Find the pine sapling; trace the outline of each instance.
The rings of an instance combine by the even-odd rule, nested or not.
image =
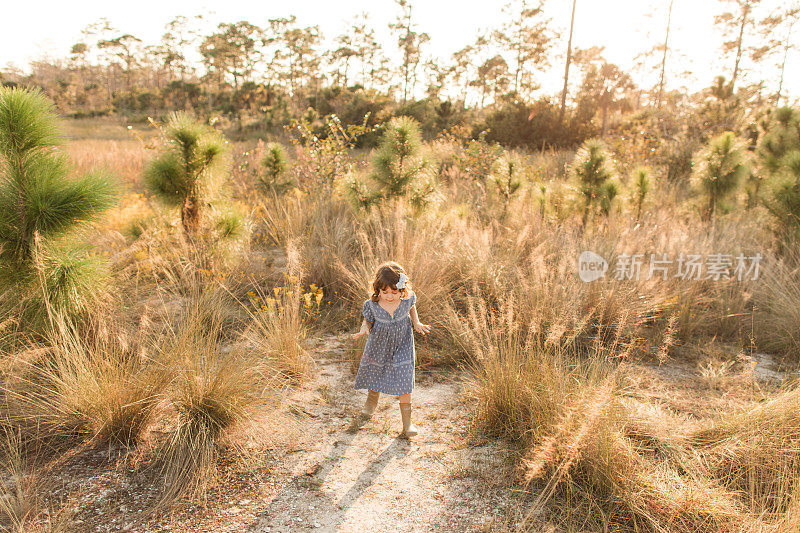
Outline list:
[[[431,162],[424,156],[422,137],[419,125],[414,119],[404,116],[393,118],[388,124],[372,162],[372,169],[368,176],[368,183],[362,183],[354,174],[350,174],[345,182],[346,192],[353,203],[359,206],[368,207],[383,202],[404,199],[417,211],[422,210],[438,197],[438,189]]]
[[[70,316],[87,310],[91,300],[100,292],[103,269],[98,260],[79,247],[57,241],[59,237],[78,227],[81,223],[96,219],[116,201],[117,185],[109,174],[99,171],[78,177],[71,177],[72,168],[67,157],[61,150],[65,142],[60,122],[54,112],[52,102],[36,90],[0,87],[0,280],[12,290],[15,302],[24,304],[32,294],[43,295],[44,299],[35,298],[32,302],[39,319],[43,312],[55,311]]]
[[[288,191],[294,184],[293,180],[287,177],[287,170],[288,166],[286,150],[280,143],[272,142],[265,146],[264,154],[261,161],[261,165],[264,171],[264,175],[262,181],[268,189],[278,195],[280,195]]]
[[[708,144],[696,155],[693,163],[692,182],[698,192],[706,196],[706,207],[703,212],[705,220],[713,220],[719,208],[719,204],[735,193],[743,179],[748,174],[748,166],[743,145],[733,132],[725,132],[709,140]]]
[[[618,191],[615,187],[606,187],[606,183],[616,175],[607,147],[601,139],[590,139],[585,141],[576,154],[571,166],[571,172],[578,180],[580,189],[584,197],[584,209],[582,217],[582,225],[585,227],[590,214],[596,204],[602,202],[606,208],[610,208],[610,203]]]
[[[636,221],[640,220],[643,206],[648,193],[649,193],[651,185],[651,180],[649,172],[646,168],[639,167],[634,172],[635,199],[636,207]]]
[[[522,184],[519,177],[518,162],[512,157],[507,156],[500,159],[491,173],[487,176],[487,180],[490,186],[495,192],[502,205],[501,220],[505,219],[506,214],[512,198]]]
[[[216,190],[228,176],[230,169],[228,143],[217,131],[182,112],[171,114],[164,131],[165,145],[163,150],[148,166],[145,171],[145,180],[150,189],[164,201],[180,207],[181,221],[185,233],[191,237],[195,235],[200,227],[202,208]]]

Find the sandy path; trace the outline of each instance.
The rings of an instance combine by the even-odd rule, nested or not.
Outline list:
[[[289,401],[306,416],[301,425],[301,441],[287,458],[285,476],[276,493],[264,502],[248,530],[255,532],[294,531],[308,529],[323,531],[427,531],[434,530],[479,531],[501,529],[501,520],[516,504],[509,485],[510,467],[506,453],[495,444],[469,445],[466,432],[467,411],[462,399],[460,377],[452,373],[421,379],[418,374],[413,396],[413,419],[421,433],[411,441],[400,438],[401,422],[396,398],[382,396],[374,417],[361,426],[354,422],[365,397],[365,392],[352,390],[353,379],[346,356],[346,341],[328,335],[320,340],[314,354],[319,366],[318,378],[295,393]]]
[[[158,487],[126,461],[123,454],[109,460],[109,450],[83,450],[59,462],[56,488],[50,494],[55,500],[68,499],[66,509],[71,514],[69,531],[84,532],[134,531],[144,533],[179,532],[291,532],[308,530],[352,532],[441,531],[507,531],[519,518],[516,511],[523,496],[512,479],[513,459],[498,441],[472,441],[467,428],[470,413],[462,392],[464,374],[448,371],[418,373],[413,395],[413,419],[421,433],[410,441],[399,437],[401,422],[397,398],[382,396],[373,418],[359,426],[354,424],[367,393],[354,390],[349,357],[353,342],[329,335],[314,339],[310,347],[318,367],[314,378],[288,392],[279,417],[279,444],[268,446],[244,463],[236,454],[226,455],[219,484],[213,483],[206,500],[176,506],[173,510],[153,516],[145,512],[158,493]],[[256,437],[257,451],[263,443]]]

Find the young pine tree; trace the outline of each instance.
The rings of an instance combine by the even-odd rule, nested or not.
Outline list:
[[[546,216],[547,196],[547,187],[544,183],[539,186],[539,198],[538,196],[540,212],[541,220],[544,221]]]
[[[776,234],[788,240],[800,238],[800,112],[788,107],[774,109],[765,133],[760,140],[757,151],[759,167],[764,178],[765,189],[762,199],[765,206],[775,218],[777,223]]]
[[[171,115],[164,130],[166,144],[164,149],[148,166],[145,171],[145,180],[150,189],[168,203],[180,206],[181,220],[184,231],[190,237],[196,234],[200,226],[202,207],[227,177],[230,171],[228,144],[221,134],[185,113],[179,112]]]
[[[610,210],[611,204],[618,191],[618,187],[611,181],[616,176],[611,157],[605,144],[601,139],[590,139],[585,141],[576,154],[571,166],[572,173],[579,182],[580,188],[585,200],[582,223],[585,226],[591,212],[596,204],[600,204],[602,211],[607,214]]]
[[[511,200],[520,187],[522,183],[519,176],[519,163],[512,157],[507,156],[501,158],[487,177],[487,181],[490,187],[495,193],[499,201],[502,205],[501,220],[505,219]]]
[[[759,165],[766,177],[771,177],[780,171],[784,164],[784,159],[789,153],[800,149],[800,112],[788,107],[782,107],[773,111],[764,135],[761,138],[757,150]]]
[[[707,220],[713,220],[722,202],[735,193],[740,184],[749,171],[744,148],[742,143],[733,132],[724,132],[710,140],[707,146],[702,149],[695,157],[693,164],[692,183],[699,192],[706,196],[706,207],[702,213]]]
[[[758,204],[761,187],[764,180],[763,176],[759,173],[750,164],[744,181],[744,187],[747,197],[745,208],[749,210],[755,208]]]
[[[635,202],[636,204],[636,221],[640,219],[644,202],[650,190],[651,183],[650,172],[645,168],[641,167],[634,171]]]
[[[800,150],[794,150],[788,152],[783,158],[781,166],[773,175],[767,183],[767,193],[763,199],[764,204],[777,221],[777,234],[790,243],[800,241]]]
[[[114,203],[116,196],[116,185],[110,176],[101,171],[73,178],[70,163],[60,149],[65,142],[59,121],[53,111],[53,104],[38,91],[0,87],[0,280],[20,296],[18,303],[26,299],[26,290],[36,287],[31,293],[45,294],[48,301],[43,303],[68,314],[84,312],[97,291],[101,268],[98,262],[79,248],[56,240],[83,222],[95,219]]]
[[[357,178],[352,177],[347,184],[347,192],[353,202],[361,206],[366,207],[385,201],[404,198],[418,211],[423,209],[437,197],[437,186],[431,163],[423,156],[423,144],[419,124],[410,117],[402,116],[391,119],[384,133],[372,163],[372,170],[368,176],[368,184],[361,183]]]
[[[613,179],[606,181],[601,188],[599,202],[600,211],[604,216],[608,216],[610,214],[615,198],[619,195],[620,189],[619,184]]]
[[[273,142],[267,144],[264,150],[264,154],[261,161],[261,165],[264,171],[264,176],[261,180],[267,188],[279,195],[284,193],[292,187],[295,183],[285,175],[288,167],[286,150],[280,143]]]

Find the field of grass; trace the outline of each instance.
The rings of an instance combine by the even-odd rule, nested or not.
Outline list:
[[[12,531],[89,531],[109,524],[138,531],[251,529],[259,532],[289,512],[291,500],[331,507],[321,528],[348,530],[347,509],[364,511],[357,501],[437,509],[462,497],[452,487],[468,478],[488,493],[473,492],[445,519],[468,530],[589,531],[796,531],[800,526],[800,414],[795,368],[800,358],[800,254],[777,246],[770,216],[763,207],[735,209],[708,221],[701,216],[685,183],[655,182],[638,219],[630,176],[612,208],[582,224],[583,197],[568,172],[574,151],[505,154],[517,161],[519,187],[507,196],[486,184],[468,147],[445,139],[426,144],[440,184],[438,200],[420,210],[405,201],[388,201],[369,210],[356,209],[339,184],[314,182],[334,162],[348,174],[366,174],[367,154],[354,154],[352,165],[326,159],[328,153],[290,149],[288,173],[297,185],[279,193],[265,186],[260,160],[264,144],[234,143],[225,202],[204,204],[205,221],[194,239],[183,235],[179,210],[159,202],[144,185],[143,173],[159,149],[156,129],[95,119],[67,123],[67,152],[79,173],[104,166],[123,183],[117,205],[75,235],[108,264],[107,288],[75,322],[51,313],[45,327],[29,329],[19,308],[0,318],[3,485],[0,519]],[[349,386],[364,343],[342,336],[356,330],[375,268],[386,259],[403,264],[418,295],[418,315],[432,333],[416,337],[422,437],[404,452],[380,452],[399,417],[392,407],[383,424],[365,429],[379,461],[356,475],[352,488],[329,488],[340,507],[323,498],[324,473],[358,460],[335,446],[355,439],[350,420],[364,398]],[[646,279],[603,278],[587,284],[579,280],[577,257],[591,249],[613,264],[632,254],[762,255],[758,279]],[[451,492],[401,492],[376,482],[384,468],[402,473],[431,467]],[[334,437],[332,452],[309,474],[303,461],[315,449],[311,430]],[[402,525],[426,528],[444,516],[418,518],[409,510]],[[486,522],[483,504],[498,501],[515,502]],[[488,446],[503,456],[492,461],[473,451]],[[357,483],[376,485],[367,494]]]

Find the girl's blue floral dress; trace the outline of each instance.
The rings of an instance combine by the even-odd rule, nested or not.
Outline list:
[[[415,350],[413,329],[409,312],[416,301],[416,295],[413,291],[410,296],[401,301],[393,316],[370,298],[364,301],[361,313],[368,322],[374,322],[368,336],[354,384],[354,389],[368,389],[391,395],[411,394],[413,388],[415,368]]]

